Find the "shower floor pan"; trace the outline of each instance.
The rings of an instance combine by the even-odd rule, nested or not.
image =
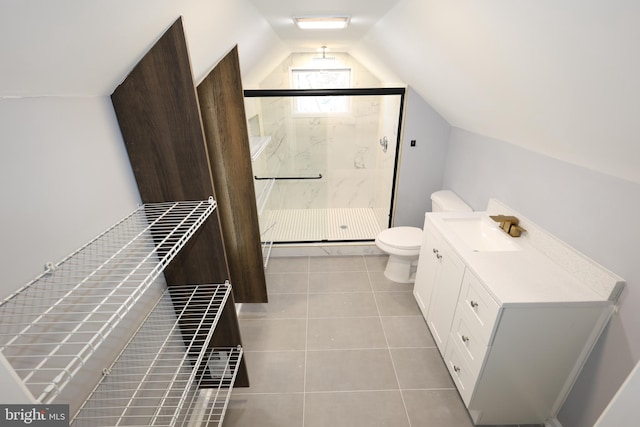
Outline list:
[[[344,241],[363,240],[373,240],[382,229],[380,225],[382,216],[372,208],[337,208],[335,209],[289,209],[265,211],[261,219],[261,229],[263,233],[263,240],[276,242]],[[386,213],[382,222],[386,222]]]

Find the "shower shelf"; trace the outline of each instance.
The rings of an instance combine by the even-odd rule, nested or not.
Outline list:
[[[263,265],[265,269],[267,268],[273,243],[268,236],[270,233],[264,229],[262,217],[268,200],[275,185],[276,178],[259,179],[254,176],[254,184],[256,192],[256,205],[260,223],[262,252],[263,256]],[[250,147],[251,161],[253,162],[257,160],[265,149],[272,141],[272,136],[250,137]]]
[[[255,161],[269,144],[272,140],[271,136],[266,136],[262,137],[250,137],[250,145],[251,161]]]
[[[265,217],[269,217],[268,215],[264,215],[264,212],[272,191],[275,185],[275,180],[273,179],[267,181],[263,181],[259,183],[256,180],[256,201],[257,209],[260,225],[261,241],[263,257],[263,264],[265,269],[267,268],[273,243],[269,236],[271,234],[270,230],[275,224],[264,225]]]
[[[273,247],[273,240],[269,237],[263,237],[271,234],[271,227],[261,233],[262,243],[261,241],[261,246],[263,257],[263,263],[265,270],[268,266],[268,263],[270,258]],[[272,226],[273,227],[275,226],[275,222]]]
[[[262,184],[259,192],[257,192],[256,199],[257,209],[259,217],[263,212],[269,199],[271,193],[275,185],[275,181],[276,180],[272,179],[263,185]]]
[[[71,426],[154,426],[221,425],[242,356],[242,348],[209,348],[210,343],[221,312],[231,291],[231,286],[227,284],[214,285],[187,285],[170,287],[164,292],[151,312],[113,364],[105,370],[102,379],[71,422]]]
[[[128,324],[132,316],[146,313],[149,298],[153,298],[158,284],[164,285],[161,275],[163,270],[216,208],[216,202],[211,198],[205,201],[145,204],[90,242],[56,264],[49,263],[45,272],[0,303],[0,374],[15,378],[16,384],[8,384],[9,390],[18,390],[33,403],[62,403],[55,400],[70,383],[78,385],[73,379],[91,367],[90,360],[108,337],[121,335],[132,326]],[[165,291],[160,304],[166,306],[167,295],[173,297],[174,318],[183,304],[197,310],[204,305],[210,310],[220,310],[230,291],[230,285],[220,285],[202,285],[190,287],[173,287]],[[180,360],[184,366],[197,366],[191,376],[199,381],[201,386],[209,387],[212,380],[202,376],[204,352],[199,355],[184,339],[186,349]],[[207,357],[220,358],[221,353],[231,356],[235,368],[239,362],[241,348],[227,351],[208,353]],[[190,310],[176,321],[184,334],[189,335]],[[206,311],[207,316],[203,320],[202,328],[210,327],[208,339],[218,319],[209,321],[212,312]],[[167,343],[180,333],[174,328],[163,331]],[[184,300],[181,295],[189,289],[198,290],[190,301]],[[129,352],[136,363],[147,362],[138,358],[137,352]],[[225,296],[220,300],[221,289]],[[159,326],[152,322],[148,327]],[[227,380],[227,373],[221,379]]]

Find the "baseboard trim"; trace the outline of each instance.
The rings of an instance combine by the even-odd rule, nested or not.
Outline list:
[[[561,423],[556,419],[558,418],[550,418],[544,423],[544,427],[562,427]]]

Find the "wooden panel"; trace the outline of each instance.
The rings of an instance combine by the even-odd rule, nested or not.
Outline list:
[[[215,196],[201,122],[197,97],[181,20],[179,18],[141,60],[121,85],[117,87],[111,97],[143,203],[181,200],[200,200]],[[230,278],[219,220],[218,208],[165,270],[165,278],[170,285],[194,283],[221,283]],[[232,346],[241,345],[236,313],[231,305],[231,310],[225,309],[215,332],[223,338],[218,338],[218,345]],[[247,379],[246,368],[243,361],[238,378]],[[237,381],[238,386],[247,386],[248,382]]]
[[[236,302],[259,303],[267,302],[267,295],[252,169],[243,93],[237,47],[235,47],[221,60],[197,88],[200,107],[216,195],[220,205],[220,218],[233,288]]]
[[[112,93],[112,100],[142,197],[145,202],[159,202],[168,200],[193,200],[214,195],[204,143],[197,101],[182,29],[179,22],[173,25],[132,71],[123,83]]]
[[[214,194],[196,95],[181,23],[179,19],[142,59],[125,80],[112,94],[112,100],[143,203],[181,200],[203,200]],[[213,215],[211,219],[166,271],[167,280],[172,284],[189,283],[220,283],[229,278],[217,215]]]

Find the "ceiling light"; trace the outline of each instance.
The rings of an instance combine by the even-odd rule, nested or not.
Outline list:
[[[342,29],[346,28],[349,22],[349,16],[329,16],[327,17],[293,17],[294,21],[300,29]]]

